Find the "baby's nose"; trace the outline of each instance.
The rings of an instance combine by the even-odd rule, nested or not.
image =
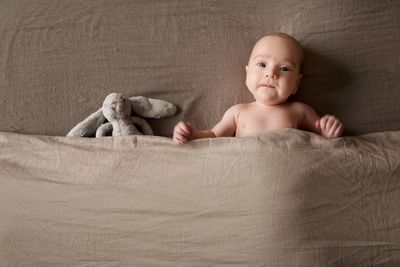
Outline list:
[[[268,78],[275,79],[277,78],[277,74],[272,70],[271,71],[267,71],[266,73],[266,77]]]

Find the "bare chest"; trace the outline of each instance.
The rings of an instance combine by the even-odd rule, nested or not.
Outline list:
[[[241,112],[240,117],[239,115],[236,122],[237,126],[236,131],[236,136],[245,136],[249,135],[262,133],[273,130],[285,128],[298,128],[299,121],[299,117],[292,111],[288,109],[278,109],[273,111],[267,112],[257,112],[253,111]]]

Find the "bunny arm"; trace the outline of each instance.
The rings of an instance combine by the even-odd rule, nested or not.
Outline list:
[[[154,134],[151,127],[150,126],[147,121],[139,117],[131,117],[133,124],[137,125],[141,128],[144,135],[154,135]],[[97,129],[96,133],[96,137],[98,137],[111,136],[113,131],[113,127],[112,123],[108,122],[103,124]],[[142,133],[138,131],[137,131],[136,135],[141,135]]]
[[[154,99],[141,96],[137,96],[129,98],[131,102],[133,112],[137,114],[146,118],[156,118],[158,119],[172,116],[176,113],[177,109],[175,105],[167,101],[158,99]]]
[[[96,138],[98,137],[109,136],[111,135],[113,128],[112,124],[109,122],[100,125],[96,132]]]
[[[153,131],[148,122],[142,118],[134,116],[132,118],[133,123],[141,128],[143,134],[146,135],[154,135]]]
[[[104,116],[102,112],[102,108],[100,108],[100,109],[90,115],[85,119],[70,130],[70,131],[67,135],[67,137],[87,137],[94,136],[99,126],[106,122],[106,118]]]

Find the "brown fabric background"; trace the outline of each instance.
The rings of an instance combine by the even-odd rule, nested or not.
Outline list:
[[[283,1],[227,0],[223,1],[203,0],[114,1],[2,0],[0,4],[0,93],[1,131],[51,135],[64,135],[77,123],[99,108],[105,96],[112,91],[122,92],[128,96],[141,95],[172,101],[180,107],[180,113],[173,118],[151,122],[157,135],[170,136],[175,123],[184,118],[200,128],[211,128],[229,106],[252,99],[244,85],[244,69],[253,43],[266,32],[283,31],[295,36],[307,50],[303,84],[297,98],[313,106],[319,114],[332,113],[343,119],[346,129],[345,135],[400,129],[400,75],[398,75],[400,63],[400,1],[339,1],[319,0]]]

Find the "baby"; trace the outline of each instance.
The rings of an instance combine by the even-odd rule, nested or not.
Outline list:
[[[234,105],[227,110],[220,121],[210,130],[196,130],[189,123],[181,121],[174,127],[173,138],[174,142],[181,144],[193,139],[235,136],[241,137],[283,128],[298,128],[317,133],[327,138],[336,138],[341,136],[343,129],[342,121],[331,115],[325,115],[320,118],[313,108],[303,103],[297,102],[287,102],[287,99],[297,91],[302,77],[301,68],[303,57],[303,50],[297,40],[291,36],[283,33],[271,33],[261,38],[255,45],[251,53],[248,64],[245,68],[246,72],[246,86],[256,100],[254,102]]]

